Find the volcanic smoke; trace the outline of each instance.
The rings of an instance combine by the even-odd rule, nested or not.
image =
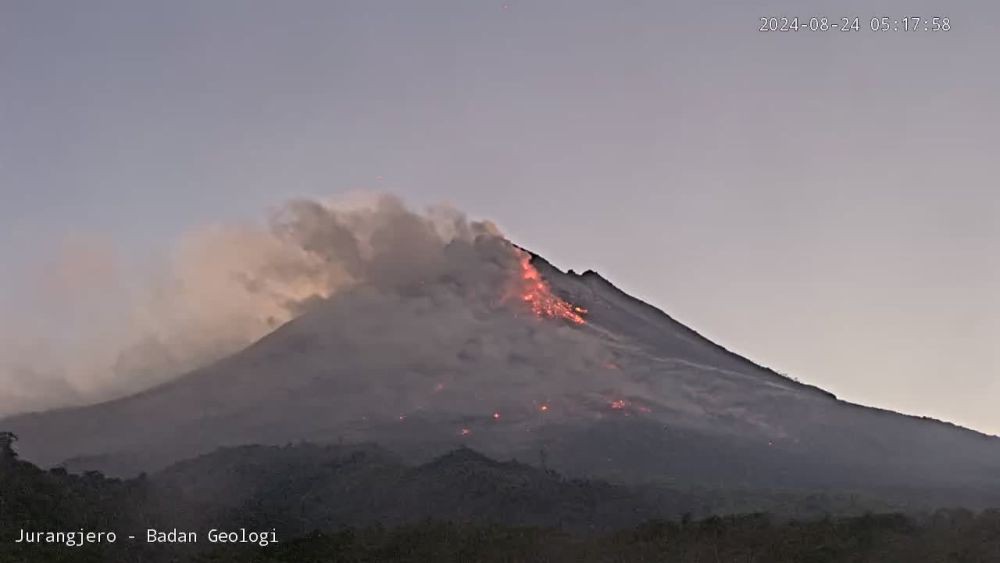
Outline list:
[[[143,390],[240,350],[322,302],[337,301],[344,308],[377,301],[384,305],[383,317],[393,317],[398,340],[427,364],[422,354],[464,346],[489,355],[510,349],[523,353],[526,343],[503,340],[520,333],[509,327],[477,343],[465,344],[470,322],[492,316],[488,312],[497,303],[514,312],[530,312],[534,317],[584,325],[586,310],[555,295],[531,261],[531,255],[512,244],[488,221],[471,221],[453,207],[437,206],[422,212],[410,210],[397,198],[384,195],[350,201],[292,200],[276,209],[266,224],[215,225],[185,234],[150,281],[130,277],[108,281],[130,289],[108,293],[108,303],[93,303],[95,308],[122,312],[85,331],[75,332],[67,345],[47,335],[60,333],[54,328],[71,324],[57,315],[51,327],[41,326],[29,334],[18,324],[21,340],[42,342],[45,353],[14,346],[0,354],[0,383],[15,390],[0,400],[0,413],[98,401]],[[552,354],[553,339],[573,348],[579,346],[553,322],[552,330],[532,333],[541,355]],[[364,336],[352,317],[350,334],[360,348],[386,334],[382,327]],[[59,295],[42,295],[47,301],[58,302]],[[421,341],[421,336],[438,338],[433,343]],[[66,317],[77,308],[64,307]]]

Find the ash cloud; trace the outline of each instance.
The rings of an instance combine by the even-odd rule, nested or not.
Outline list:
[[[585,371],[600,361],[598,348],[581,333],[559,323],[527,323],[516,299],[519,253],[490,222],[471,221],[455,209],[443,206],[416,213],[393,196],[382,195],[349,204],[304,199],[291,201],[272,214],[265,225],[217,225],[189,233],[179,241],[161,275],[139,289],[120,291],[120,278],[96,274],[110,269],[107,256],[91,252],[101,262],[92,268],[86,254],[71,253],[69,262],[86,274],[87,302],[115,312],[68,325],[59,339],[51,338],[51,327],[62,322],[58,313],[31,331],[5,328],[6,352],[0,359],[0,384],[6,391],[0,401],[0,414],[101,400],[141,390],[236,352],[294,318],[302,316],[294,330],[336,342],[349,353],[332,360],[368,373],[417,373],[443,381],[464,377],[463,366],[476,364],[505,382],[484,382],[483,389],[536,379],[548,364],[561,374]],[[85,298],[71,285],[52,289],[46,299],[53,302],[80,301]],[[369,383],[386,388],[409,389],[399,380],[373,378]],[[94,298],[94,285],[117,298]]]

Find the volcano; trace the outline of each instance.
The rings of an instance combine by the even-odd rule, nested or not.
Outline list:
[[[1000,439],[945,423],[847,403],[827,392],[776,373],[714,343],[654,307],[624,293],[596,272],[562,272],[543,259],[494,236],[478,235],[460,243],[454,241],[420,259],[436,267],[384,277],[393,284],[359,284],[314,303],[309,309],[240,352],[138,394],[94,405],[20,415],[0,421],[0,428],[19,434],[22,457],[42,465],[65,464],[74,469],[95,469],[120,476],[151,470],[228,445],[372,442],[422,462],[464,445],[498,459],[517,459],[580,477],[598,477],[634,483],[684,483],[760,488],[785,487],[995,491],[1000,473]]]

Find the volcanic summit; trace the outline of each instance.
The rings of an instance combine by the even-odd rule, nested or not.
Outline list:
[[[785,377],[713,343],[656,308],[627,295],[596,272],[562,272],[540,257],[507,241],[493,226],[446,214],[444,222],[415,214],[390,199],[374,210],[338,214],[320,206],[300,204],[294,217],[273,230],[282,241],[291,241],[314,278],[327,284],[316,296],[296,304],[290,319],[246,348],[145,391],[98,404],[14,416],[0,425],[20,435],[23,457],[43,465],[61,464],[123,475],[152,470],[223,446],[299,442],[377,443],[407,457],[424,461],[463,445],[494,457],[540,463],[571,475],[645,482],[719,483],[735,487],[836,487],[993,488],[1000,465],[1000,440],[944,423],[846,403],[822,390]]]

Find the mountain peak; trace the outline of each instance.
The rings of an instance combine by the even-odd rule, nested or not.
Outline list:
[[[84,469],[147,471],[223,446],[247,443],[274,444],[302,441],[337,443],[373,442],[420,461],[435,458],[437,466],[490,468],[491,458],[533,460],[571,476],[597,476],[638,482],[668,480],[698,484],[725,482],[751,486],[989,486],[1000,467],[1000,447],[960,428],[844,403],[822,390],[793,381],[725,349],[654,307],[623,292],[591,269],[582,274],[563,273],[537,254],[527,254],[532,270],[524,270],[523,256],[497,245],[452,247],[451,262],[434,271],[433,282],[341,292],[237,354],[144,393],[93,406],[11,418],[0,423],[23,438],[23,457],[50,465],[74,457]]]

